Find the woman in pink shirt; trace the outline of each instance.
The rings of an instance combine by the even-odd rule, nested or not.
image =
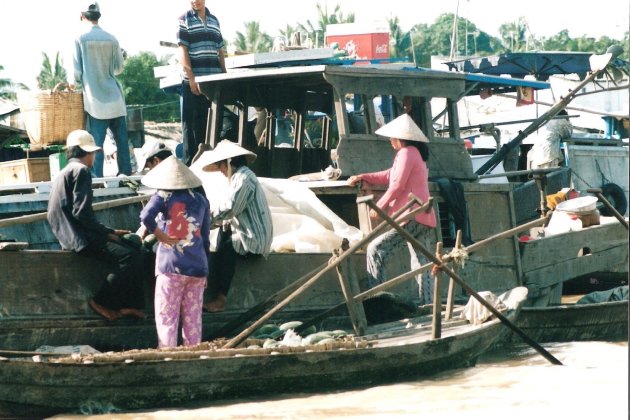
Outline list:
[[[379,129],[374,133],[390,138],[390,142],[396,153],[392,168],[382,171],[351,176],[348,181],[351,186],[361,181],[374,185],[388,185],[387,189],[376,204],[388,214],[391,215],[406,204],[411,192],[425,203],[429,199],[427,162],[429,157],[428,139],[408,114],[403,114]],[[392,229],[373,240],[367,247],[367,257],[368,285],[371,288],[385,281],[385,263],[406,241],[396,230]],[[429,211],[418,213],[414,218],[404,223],[403,228],[429,249],[433,246],[435,235],[433,231],[436,225],[434,209]],[[433,283],[429,273],[425,272],[417,277],[421,305],[431,303],[433,298]],[[407,243],[411,259],[411,267],[413,271],[430,261]],[[374,219],[377,213],[372,210],[369,215]]]

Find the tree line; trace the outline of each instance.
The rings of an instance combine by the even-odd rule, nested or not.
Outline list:
[[[524,17],[514,22],[503,23],[499,27],[499,37],[492,36],[467,19],[449,12],[441,15],[431,24],[418,23],[408,30],[401,28],[398,16],[387,19],[390,35],[390,58],[412,60],[420,67],[430,67],[431,56],[461,57],[494,55],[508,52],[539,51],[564,51],[604,53],[608,47],[615,44],[628,45],[629,36],[627,31],[623,40],[616,40],[606,36],[597,39],[583,35],[573,39],[566,28],[549,37],[538,37],[530,31],[528,23]],[[172,122],[180,120],[179,99],[176,94],[168,94],[159,88],[159,82],[153,75],[153,68],[167,64],[172,57],[168,56],[158,58],[153,52],[142,52],[127,58],[124,71],[120,76],[128,106],[143,107],[143,116],[146,121]],[[317,4],[317,20],[285,26],[277,35],[289,39],[296,31],[311,41],[314,47],[324,47],[326,27],[331,24],[356,22],[354,13],[345,14],[337,4],[330,13],[326,5]],[[259,21],[244,22],[244,31],[238,31],[231,45],[236,51],[252,53],[271,51],[275,38],[261,30]],[[39,89],[52,89],[58,82],[66,82],[68,77],[57,52],[54,62],[44,52],[42,66],[38,79]],[[15,100],[17,90],[26,86],[14,84],[10,79],[0,78],[0,97]],[[627,60],[629,52],[625,50],[621,58]]]

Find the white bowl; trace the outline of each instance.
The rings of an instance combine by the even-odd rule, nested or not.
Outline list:
[[[594,211],[596,209],[596,205],[598,198],[594,196],[584,196],[561,202],[557,205],[556,210],[574,213],[586,213]]]

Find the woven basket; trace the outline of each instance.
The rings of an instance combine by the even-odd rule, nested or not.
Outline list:
[[[50,91],[25,92],[18,95],[18,102],[27,133],[29,137],[32,151],[41,149],[49,144],[65,144],[67,136],[71,131],[84,128],[85,121],[83,103],[83,96],[81,91],[61,91],[68,86],[60,84]]]

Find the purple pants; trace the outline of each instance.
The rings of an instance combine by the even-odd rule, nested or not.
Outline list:
[[[180,317],[182,322],[182,336],[184,345],[195,345],[200,343],[202,332],[202,316],[203,292],[206,286],[206,277],[194,277],[171,273],[157,275],[155,291],[155,319],[157,331],[159,348],[177,346],[178,328]]]

